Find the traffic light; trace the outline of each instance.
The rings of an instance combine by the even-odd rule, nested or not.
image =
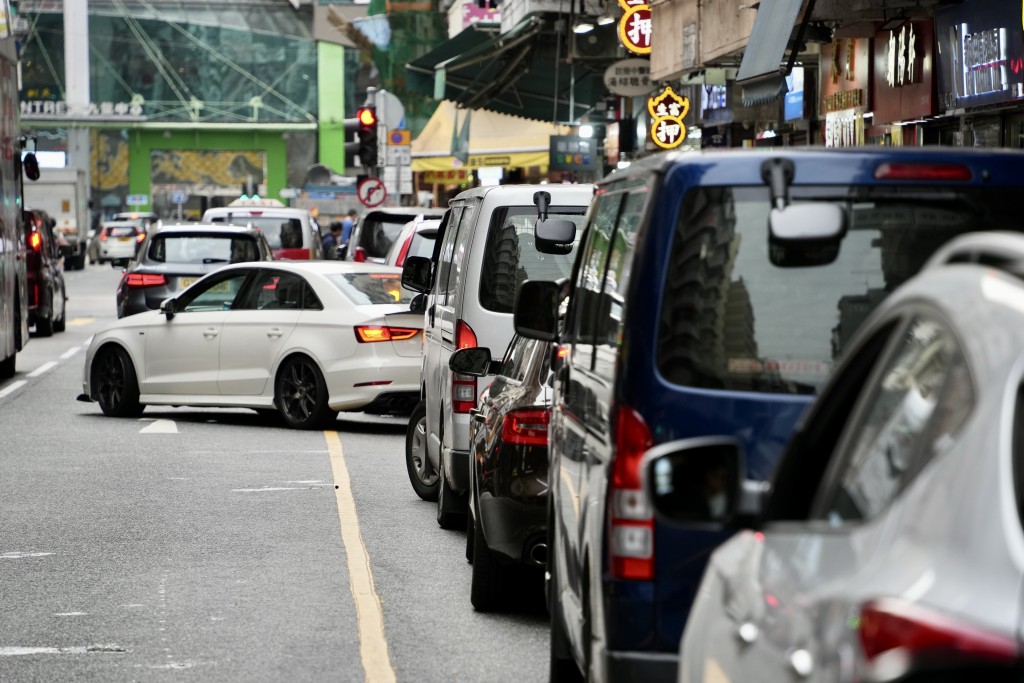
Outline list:
[[[357,153],[363,167],[377,167],[377,119],[375,107],[369,106],[358,109],[356,117],[359,123],[359,128],[357,129],[358,143]]]

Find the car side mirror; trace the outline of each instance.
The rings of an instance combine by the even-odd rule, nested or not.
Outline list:
[[[524,337],[548,342],[557,340],[558,324],[558,311],[562,288],[561,283],[548,281],[528,281],[521,284],[516,296],[513,319],[516,332]]]
[[[458,350],[449,357],[449,369],[457,373],[478,377],[487,376],[492,368],[491,355],[490,349],[486,347],[472,347]]]
[[[840,206],[826,202],[813,202],[802,204],[790,204],[782,208],[772,208],[769,214],[769,257],[772,264],[781,267],[802,267],[824,265],[833,262],[838,255],[841,242],[846,232],[846,213]]]
[[[168,321],[172,320],[176,314],[176,300],[173,298],[169,298],[161,302],[159,310],[165,315]]]
[[[571,254],[575,241],[577,228],[574,222],[568,219],[548,218],[538,220],[535,226],[535,245],[538,251],[547,254]]]
[[[649,449],[643,457],[644,488],[657,516],[675,525],[730,525],[739,516],[755,516],[760,513],[767,488],[759,482],[746,482],[744,478],[744,455],[740,443],[732,437],[700,437],[665,443]]]
[[[432,263],[430,259],[422,256],[411,256],[406,258],[402,272],[402,285],[408,289],[420,293],[428,293],[431,287]]]

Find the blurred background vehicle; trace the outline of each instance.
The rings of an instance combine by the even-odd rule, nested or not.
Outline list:
[[[345,259],[358,262],[365,261],[384,262],[389,249],[402,231],[403,227],[411,221],[429,218],[439,218],[444,215],[445,209],[437,208],[397,207],[383,208],[368,209],[355,225],[347,245]]]
[[[388,250],[384,260],[385,264],[401,267],[408,256],[419,256],[429,258],[432,254],[441,219],[435,219],[417,218],[406,224]]]
[[[246,198],[235,199],[226,207],[210,208],[205,211],[200,221],[204,224],[230,224],[255,227],[262,232],[273,251],[275,259],[310,260],[323,258],[322,240],[323,236],[319,225],[307,209],[288,208],[276,199]]]
[[[147,404],[174,406],[242,407],[277,415],[291,428],[316,429],[332,424],[339,410],[408,414],[418,399],[423,315],[409,312],[412,293],[401,287],[401,271],[390,266],[332,261],[277,261],[227,265],[162,303],[160,311],[148,311],[118,319],[94,335],[85,360],[82,401],[97,401],[105,415],[126,417],[139,415]]]
[[[164,226],[151,232],[141,246],[137,257],[128,264],[116,291],[117,315],[121,317],[149,310],[158,310],[162,301],[226,264],[253,261],[273,261],[272,251],[261,231],[253,227],[189,224]]]
[[[64,254],[66,268],[71,271],[85,268],[90,228],[88,191],[86,185],[86,174],[82,169],[70,168],[46,168],[42,170],[38,179],[24,181],[24,197],[23,206],[44,211],[52,218],[57,229],[63,234],[67,244]]]
[[[133,222],[104,222],[98,232],[98,263],[110,262],[115,267],[124,265],[134,258],[141,243],[146,237],[145,231]]]
[[[53,228],[53,222],[43,210],[24,209],[22,213],[25,227],[27,284],[29,325],[34,326],[37,336],[46,337],[66,329],[66,292],[63,268],[63,259],[56,235],[61,234]]]
[[[1018,598],[1024,575],[1024,530],[1020,513],[1024,490],[1021,465],[1024,370],[1024,235],[976,235],[952,242],[940,260],[898,288],[853,338],[836,371],[793,436],[768,486],[746,481],[742,444],[731,436],[662,444],[646,456],[646,488],[656,511],[671,522],[743,529],[713,553],[681,642],[679,681],[723,680],[792,681],[797,677],[823,681],[1020,681],[1024,671],[1020,639],[1022,605]],[[715,469],[720,472],[721,506],[694,485]]]

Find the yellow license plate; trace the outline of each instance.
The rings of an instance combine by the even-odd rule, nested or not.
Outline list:
[[[190,286],[199,279],[195,277],[189,277],[187,278],[179,278],[179,289],[184,289]]]
[[[127,242],[131,240],[131,237],[119,237],[118,240],[120,242]]]

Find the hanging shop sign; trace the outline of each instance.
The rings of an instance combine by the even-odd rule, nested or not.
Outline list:
[[[471,171],[462,167],[461,169],[454,169],[443,171],[427,171],[423,173],[421,177],[422,181],[428,184],[448,184],[465,183],[471,179]]]
[[[819,83],[819,115],[852,109],[863,110],[871,106],[868,97],[870,83],[870,40],[861,38],[837,39],[831,44],[822,46],[820,54]]]
[[[936,54],[938,67],[937,77],[940,106],[947,110],[959,108],[984,106],[1024,98],[1024,40],[1021,28],[1021,0],[988,0],[983,3],[966,3],[936,10],[934,17],[938,49]]]
[[[577,136],[554,136],[550,136],[549,170],[570,171],[600,171],[603,165],[599,150],[597,138],[581,138]]]
[[[634,58],[616,61],[605,70],[603,80],[605,86],[609,92],[616,95],[630,97],[646,95],[651,91],[652,87],[650,79],[650,61],[642,58]]]
[[[875,94],[872,125],[885,125],[900,121],[914,120],[936,114],[936,101],[933,95],[933,51],[934,35],[933,24],[929,21],[907,23],[898,29],[877,33],[874,40],[874,74],[872,86]]]
[[[689,111],[690,103],[688,98],[677,95],[668,85],[657,95],[648,99],[647,106],[652,119],[651,129],[651,138],[655,145],[664,149],[672,149],[677,147],[685,140],[687,131],[683,119]]]
[[[652,10],[645,0],[618,0],[619,4],[625,11],[619,22],[618,32],[621,42],[626,49],[635,54],[646,55],[651,53],[652,17]]]

